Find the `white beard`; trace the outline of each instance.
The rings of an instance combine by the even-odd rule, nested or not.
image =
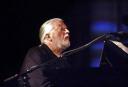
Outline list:
[[[57,46],[58,47],[64,50],[68,48],[70,45],[70,41],[62,41],[58,43]]]

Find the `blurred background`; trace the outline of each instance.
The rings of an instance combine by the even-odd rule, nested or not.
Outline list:
[[[42,23],[51,18],[58,17],[63,19],[67,25],[70,31],[71,47],[67,50],[73,49],[88,43],[98,36],[105,33],[115,32],[122,31],[128,31],[128,1],[126,0],[45,0],[3,0],[5,1],[1,1],[2,10],[1,11],[1,20],[0,45],[1,54],[0,63],[0,81],[3,81],[4,79],[9,77],[17,73],[19,73],[21,65],[28,49],[34,46],[36,46],[40,44],[39,38],[38,35],[39,29]],[[90,47],[81,52],[76,54],[72,56],[70,60],[74,67],[81,70],[83,76],[86,76],[86,72],[84,70],[89,67],[98,68],[100,67],[101,58],[102,50],[104,46],[103,41],[101,41],[94,44]],[[116,86],[116,82],[118,82],[119,81],[123,82],[119,85],[117,86],[123,87],[127,78],[119,78],[122,76],[118,77],[118,81],[115,81],[117,77],[113,79],[114,83],[108,82],[106,82],[109,78],[103,81],[109,86],[112,85]],[[100,72],[96,78],[99,77],[103,82],[102,78],[107,74],[102,74],[102,76],[98,76],[102,73]],[[14,83],[15,83],[15,81],[10,83],[12,84],[11,85],[5,87],[16,87]],[[95,76],[91,76],[89,77],[90,81],[93,81],[94,77]],[[86,82],[86,80],[82,79],[81,84],[87,83]],[[94,72],[98,73],[96,72],[98,71],[93,71]]]

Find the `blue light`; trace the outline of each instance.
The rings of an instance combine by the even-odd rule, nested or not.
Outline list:
[[[102,49],[104,45],[103,42],[98,42],[100,43],[94,43],[96,44],[92,45],[90,49],[97,50],[98,50]]]
[[[114,32],[118,31],[117,30],[117,24],[111,22],[101,21],[96,21],[98,22],[93,22],[91,26],[91,32],[96,34],[101,33]]]
[[[93,58],[92,59],[92,60],[90,64],[90,67],[95,68],[96,68],[100,67],[100,63],[101,61],[99,57],[95,57]]]

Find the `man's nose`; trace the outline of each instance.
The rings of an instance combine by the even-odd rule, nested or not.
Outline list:
[[[65,29],[66,34],[67,33],[69,33],[71,32],[67,29]]]

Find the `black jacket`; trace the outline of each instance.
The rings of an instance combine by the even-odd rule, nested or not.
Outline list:
[[[28,74],[27,74],[29,79],[28,80],[27,86],[30,87],[63,87],[72,86],[71,83],[75,84],[73,83],[75,82],[71,82],[70,79],[72,79],[70,71],[70,66],[67,61],[66,58],[57,58],[57,56],[53,54],[53,52],[44,44],[36,47],[31,48],[28,52],[24,60],[21,70],[21,74],[25,72],[33,66],[43,64],[43,66],[40,66],[42,67],[35,70]],[[20,81],[19,79],[20,85],[22,87],[23,84],[21,80]],[[21,77],[19,78],[21,79]]]

